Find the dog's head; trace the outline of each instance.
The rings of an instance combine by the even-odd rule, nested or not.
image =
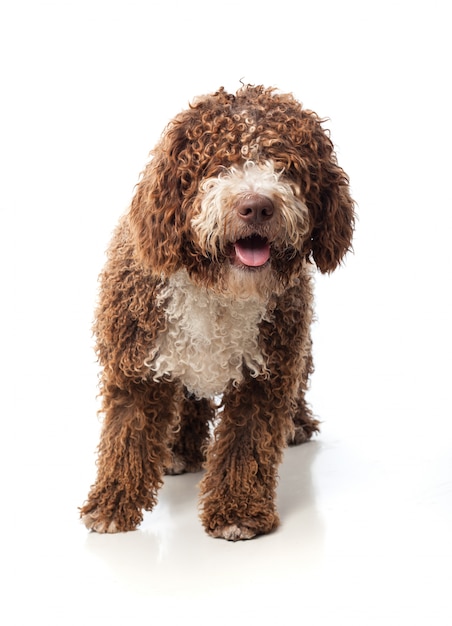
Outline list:
[[[186,269],[195,281],[214,284],[231,275],[250,282],[268,283],[270,276],[286,284],[295,276],[307,259],[312,259],[323,273],[333,271],[350,248],[354,222],[353,201],[350,196],[347,176],[337,163],[333,145],[316,114],[303,108],[292,96],[261,87],[245,86],[232,96],[222,88],[216,93],[196,99],[189,109],[176,116],[166,129],[143,174],[131,206],[130,221],[138,252],[144,264],[157,274],[167,276],[182,268]]]

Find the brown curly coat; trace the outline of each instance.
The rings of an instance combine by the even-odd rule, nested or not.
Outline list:
[[[312,317],[311,275],[314,264],[324,273],[334,270],[350,247],[355,216],[346,174],[337,164],[333,146],[316,113],[304,109],[292,96],[259,86],[243,86],[234,96],[221,88],[217,93],[199,98],[168,125],[141,178],[128,213],[121,220],[110,245],[107,263],[101,277],[100,299],[95,325],[98,358],[102,367],[103,429],[99,447],[98,476],[80,513],[87,527],[100,533],[133,530],[142,520],[143,510],[152,510],[165,473],[206,470],[201,483],[201,520],[208,534],[235,541],[272,531],[279,524],[274,502],[278,466],[286,443],[302,443],[318,430],[304,397],[312,367],[310,329]],[[216,407],[213,398],[221,396],[221,406]]]

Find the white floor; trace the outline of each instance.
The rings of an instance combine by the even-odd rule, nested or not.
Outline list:
[[[331,416],[317,441],[287,451],[280,473],[279,506],[283,524],[275,534],[248,542],[231,543],[206,537],[198,521],[196,507],[198,474],[166,478],[159,504],[136,532],[112,536],[90,534],[78,523],[76,507],[85,495],[90,463],[86,442],[74,439],[75,427],[60,426],[60,433],[41,433],[35,454],[28,449],[28,463],[12,465],[4,476],[3,500],[8,518],[2,534],[2,561],[7,575],[2,610],[8,616],[4,624],[28,624],[39,615],[48,624],[119,624],[160,620],[165,623],[236,624],[267,622],[288,623],[296,619],[311,624],[449,624],[452,616],[450,595],[452,576],[451,428],[437,419],[436,434],[400,413],[386,414],[381,419],[396,422],[390,433],[379,432],[371,408],[362,415],[362,425],[353,424],[343,415]],[[44,440],[53,437],[61,449],[53,453]]]
[[[0,58],[9,60],[2,70],[0,185],[1,478],[1,585],[0,622],[6,626],[130,624],[335,624],[351,626],[451,625],[452,621],[452,538],[451,283],[452,263],[450,237],[452,227],[450,41],[447,2],[337,2],[299,3],[300,20],[288,20],[287,11],[262,10],[262,2],[230,3],[220,21],[212,21],[212,3],[171,1],[162,6],[147,2],[34,2],[23,0],[0,8]],[[317,277],[317,321],[314,331],[316,369],[309,398],[323,424],[320,436],[305,446],[287,450],[281,469],[278,496],[282,525],[274,535],[235,544],[206,537],[197,519],[197,475],[166,478],[158,506],[135,533],[112,536],[90,535],[78,522],[78,510],[92,481],[99,426],[96,417],[96,371],[89,334],[98,275],[111,229],[130,199],[140,169],[166,121],[195,95],[226,85],[232,92],[243,75],[245,81],[275,85],[294,94],[325,117],[360,208],[353,255],[332,277]]]

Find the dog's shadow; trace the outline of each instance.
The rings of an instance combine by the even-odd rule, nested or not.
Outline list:
[[[315,509],[315,492],[313,484],[312,471],[315,460],[321,449],[321,443],[317,441],[310,441],[302,445],[289,447],[285,450],[283,461],[279,470],[278,497],[278,509],[282,518],[296,512],[309,509]]]
[[[325,530],[323,520],[317,505],[314,468],[317,457],[322,453],[322,443],[315,440],[299,446],[291,447],[285,450],[284,458],[279,471],[279,481],[277,495],[277,504],[281,522],[281,526],[277,533],[282,538],[287,535],[289,543],[296,548],[300,559],[307,568],[316,566],[322,561],[323,555]]]

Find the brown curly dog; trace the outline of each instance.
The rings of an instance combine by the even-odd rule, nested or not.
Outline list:
[[[154,506],[164,475],[206,470],[200,485],[200,517],[208,534],[233,541],[271,532],[280,523],[274,502],[278,468],[285,445],[303,443],[319,428],[304,399],[309,375],[312,371],[310,328],[312,317],[312,274],[316,265],[322,273],[334,270],[351,246],[355,207],[349,193],[348,178],[337,163],[334,148],[317,115],[306,109],[291,96],[261,86],[244,86],[234,95],[223,90],[199,98],[170,122],[143,173],[128,213],[121,219],[109,249],[108,260],[101,276],[100,300],[94,327],[101,370],[103,428],[99,447],[98,476],[80,513],[87,528],[106,533],[133,530]]]

